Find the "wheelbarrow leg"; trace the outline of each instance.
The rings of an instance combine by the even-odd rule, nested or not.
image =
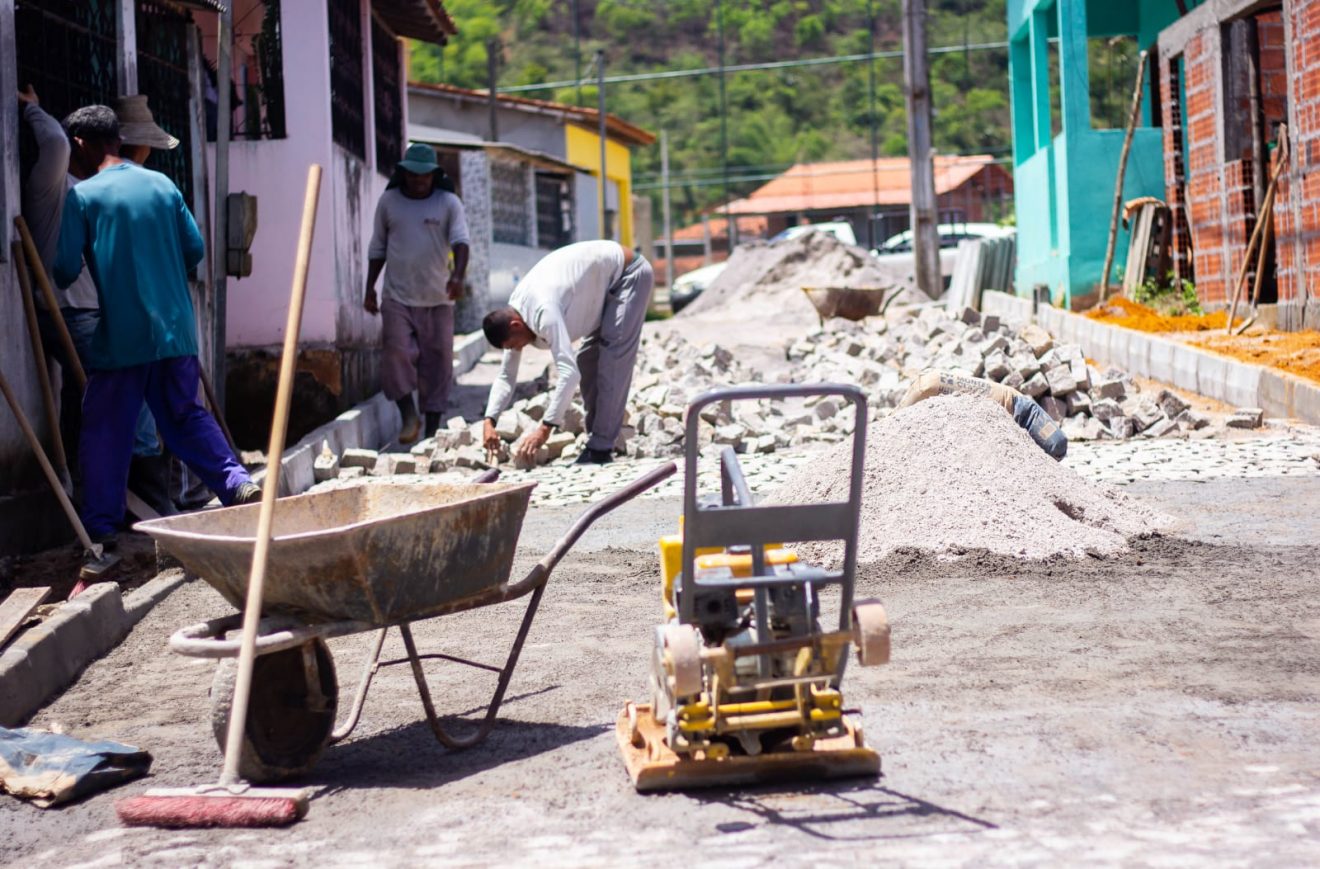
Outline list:
[[[362,672],[351,708],[345,722],[335,727],[329,739],[329,744],[337,743],[349,735],[358,723],[364,704],[366,695],[370,684],[379,667],[379,659],[388,628],[382,628],[376,631],[371,652],[365,660]]]
[[[541,585],[534,590],[508,658],[501,671],[497,686],[484,718],[474,733],[464,737],[456,737],[447,732],[441,725],[437,717],[418,652],[408,624],[399,625],[405,647],[428,722],[437,740],[448,749],[455,750],[471,747],[485,739],[494,725],[496,717],[544,591],[546,585]]]

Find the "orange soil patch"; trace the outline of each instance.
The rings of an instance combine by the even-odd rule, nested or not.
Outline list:
[[[1313,331],[1293,332],[1268,332],[1248,333],[1240,336],[1216,335],[1198,338],[1188,343],[1246,362],[1270,366],[1320,383],[1320,332]]]
[[[1089,318],[1139,331],[1151,333],[1207,331],[1226,328],[1227,314],[1222,311],[1201,315],[1166,316],[1151,308],[1123,297],[1114,297],[1084,314]]]

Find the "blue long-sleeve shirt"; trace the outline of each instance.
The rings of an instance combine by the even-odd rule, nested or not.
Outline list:
[[[91,369],[115,369],[198,353],[195,319],[186,273],[203,259],[205,244],[178,188],[163,174],[123,161],[74,186],[66,195],[53,278],[61,288],[73,283],[85,261],[97,289],[102,315],[90,348]]]

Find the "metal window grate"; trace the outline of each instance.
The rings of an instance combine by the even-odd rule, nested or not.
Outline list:
[[[363,41],[360,0],[327,0],[329,12],[332,131],[333,141],[361,159],[365,159]]]
[[[281,0],[265,0],[259,29],[251,35],[251,55],[242,54],[242,39],[245,35],[243,20],[236,25],[236,52],[240,52],[237,59],[240,71],[240,80],[237,84],[243,103],[240,119],[232,133],[234,139],[281,139],[287,137],[282,49]]]
[[[500,243],[526,245],[530,244],[530,222],[528,205],[527,168],[521,164],[492,161],[490,165],[491,181],[491,204],[493,231],[493,241]]]
[[[18,79],[20,86],[30,84],[36,89],[44,109],[54,117],[61,119],[76,108],[87,105],[111,103],[117,94],[115,2],[109,0],[18,0],[14,12]]]
[[[139,92],[148,96],[148,103],[157,125],[180,140],[180,145],[169,151],[153,149],[146,166],[169,176],[183,193],[186,202],[193,203],[192,153],[190,137],[191,86],[189,81],[187,48],[188,28],[193,26],[190,15],[177,12],[163,3],[155,0],[144,0],[137,6],[137,35]]]
[[[572,208],[569,182],[565,176],[548,174],[536,174],[536,210],[538,247],[552,250],[572,242]]]
[[[372,49],[375,119],[374,142],[377,167],[382,174],[389,174],[402,155],[403,145],[403,112],[402,108],[399,55],[399,46],[396,37],[373,17],[372,22]]]

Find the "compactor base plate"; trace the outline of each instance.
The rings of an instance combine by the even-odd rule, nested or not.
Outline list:
[[[764,753],[756,756],[732,754],[720,759],[693,759],[677,755],[666,745],[664,728],[654,721],[649,704],[629,704],[621,712],[616,725],[616,737],[626,766],[637,791],[645,792],[712,787],[738,787],[786,781],[814,781],[858,777],[878,777],[881,767],[880,754],[865,746],[860,730],[845,718],[846,733],[837,737],[818,740],[810,751],[785,751]]]

